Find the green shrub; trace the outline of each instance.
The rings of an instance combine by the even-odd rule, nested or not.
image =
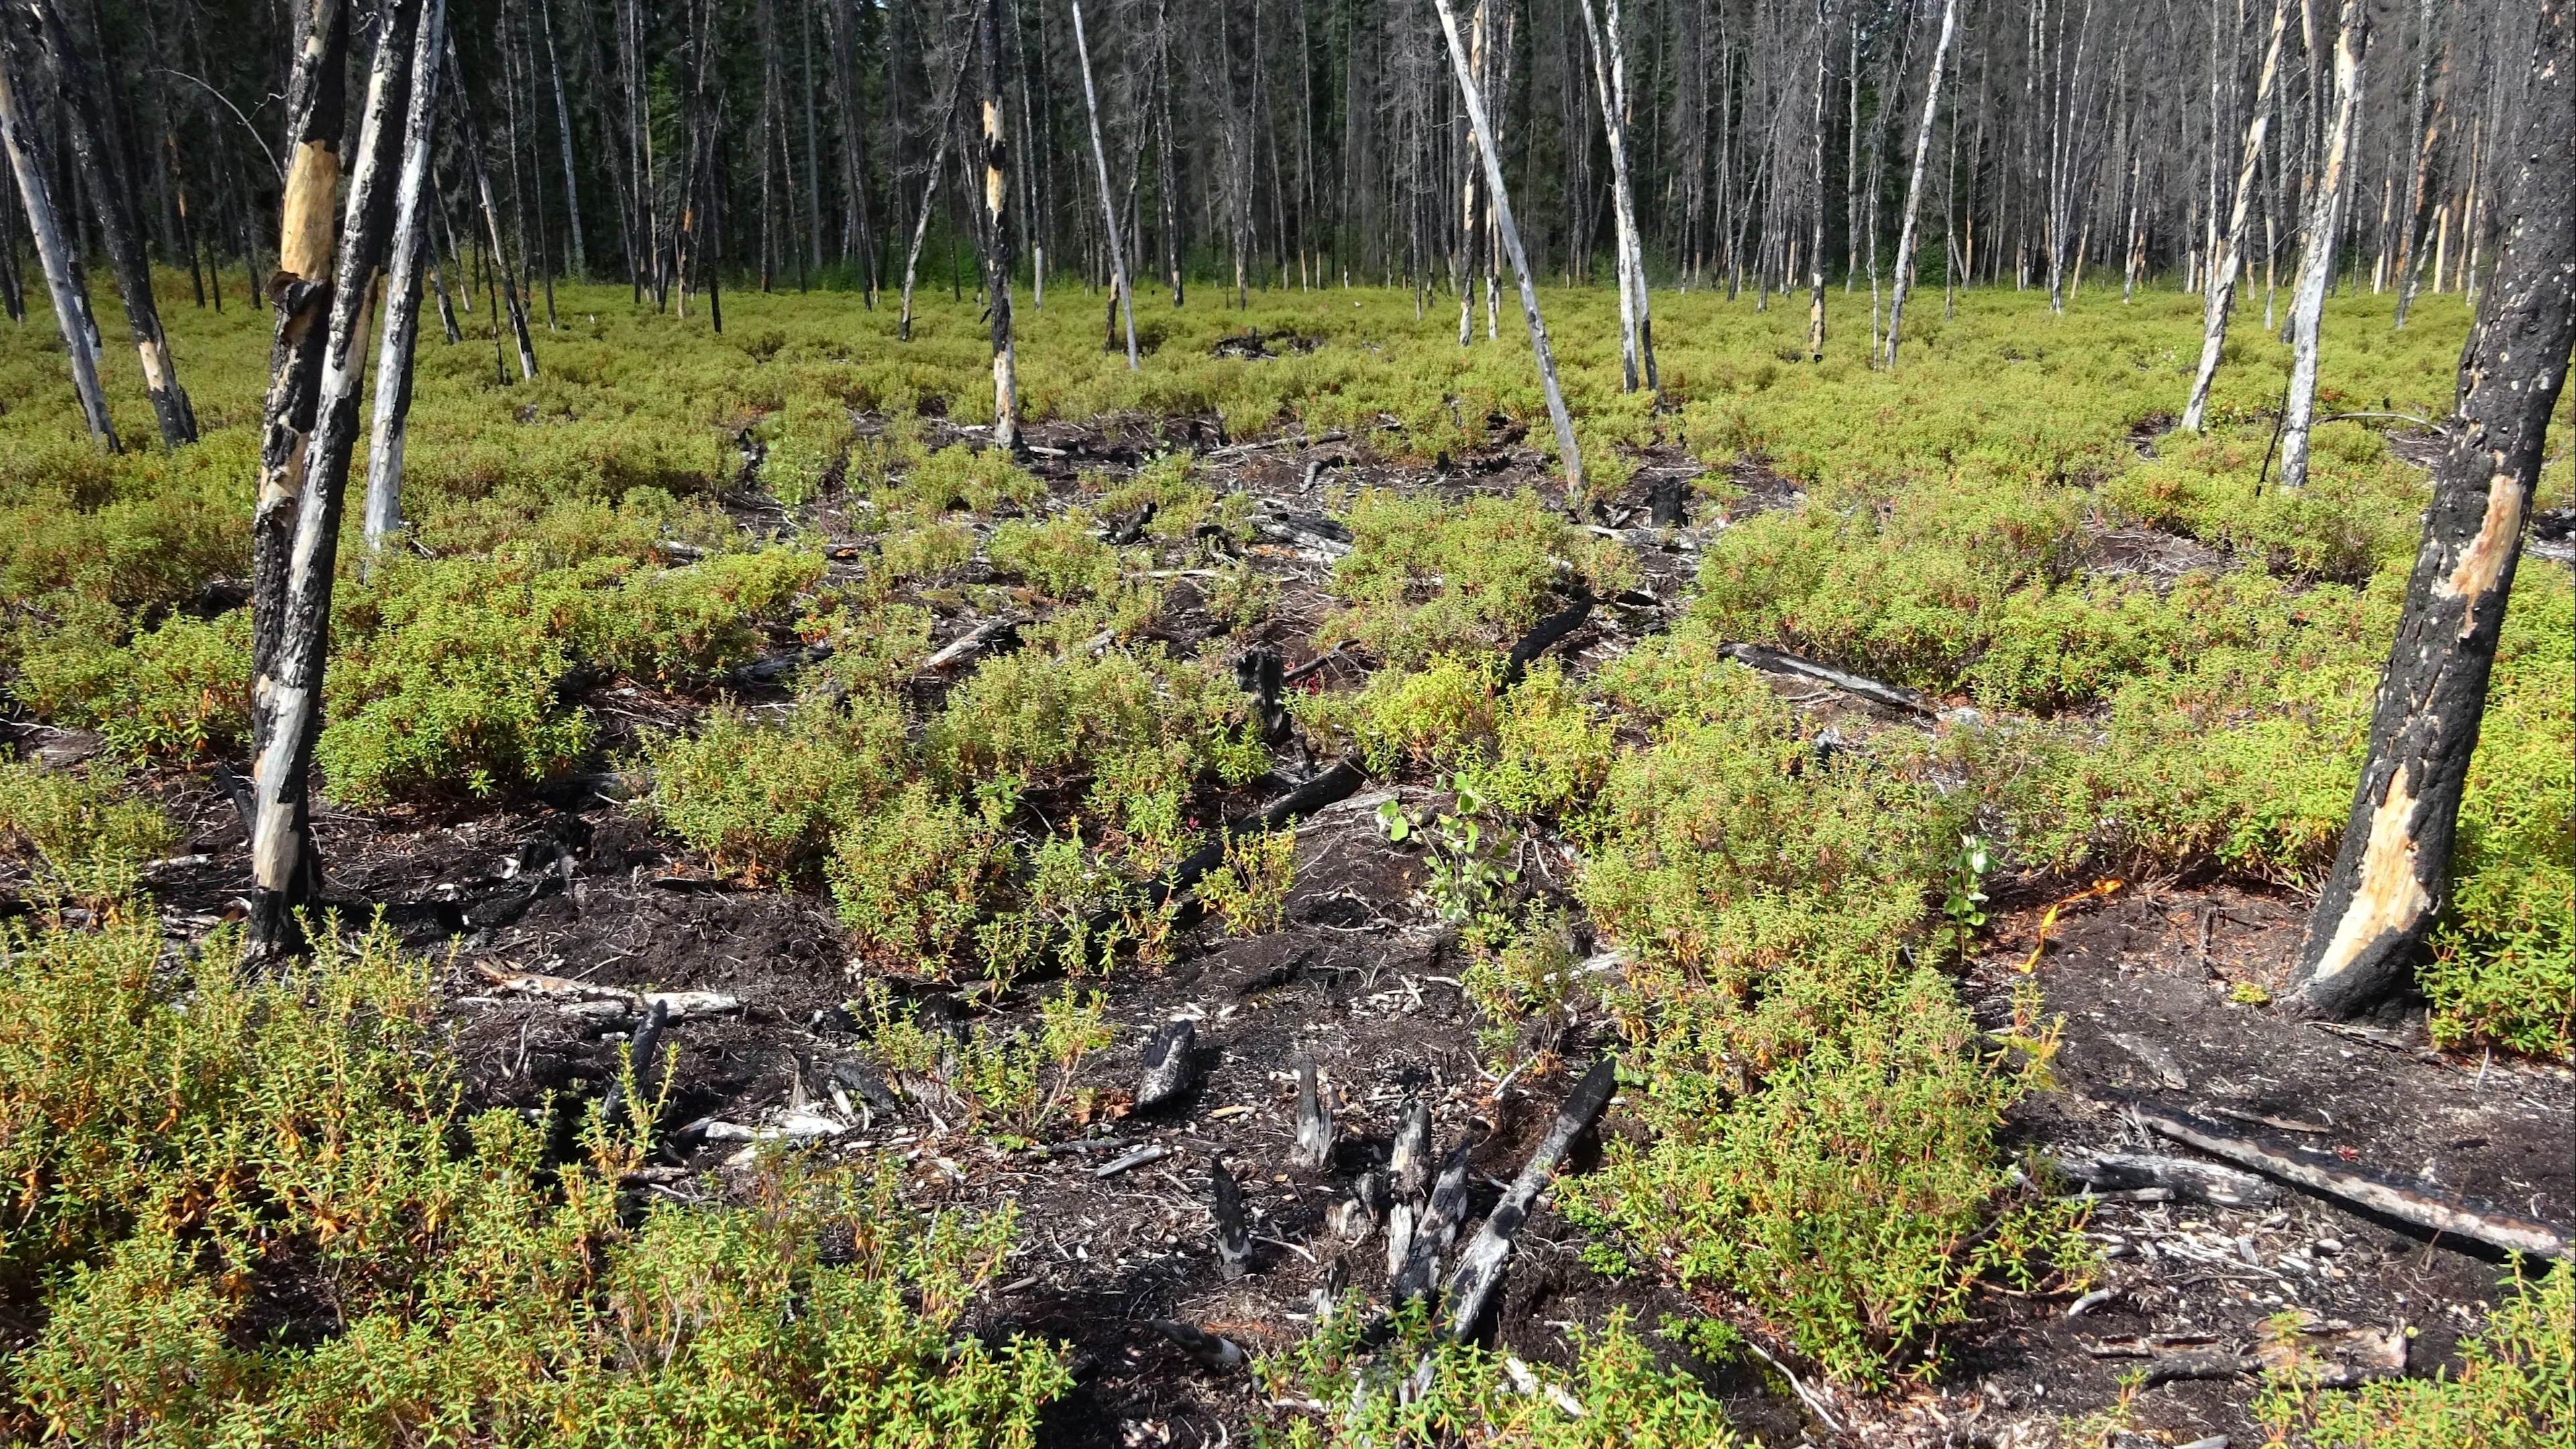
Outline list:
[[[19,662],[18,697],[42,715],[61,724],[92,727],[129,758],[200,759],[217,749],[244,743],[249,732],[250,618],[248,610],[234,610],[207,621],[177,613],[120,645],[98,624],[71,625],[42,636]]]
[[[888,535],[880,549],[880,566],[885,576],[894,581],[927,579],[968,562],[975,554],[975,538],[969,531],[954,525],[937,523]]]
[[[977,813],[917,782],[850,824],[837,837],[825,870],[843,922],[853,932],[860,957],[898,970],[943,974],[1011,866],[1014,852],[1002,828],[1002,810],[992,805]]]
[[[1294,882],[1295,831],[1255,832],[1227,838],[1223,864],[1203,878],[1199,886],[1199,897],[1224,921],[1229,931],[1238,936],[1258,935],[1278,929],[1284,917],[1285,902]]]
[[[1557,604],[1549,594],[1560,578],[1606,598],[1630,586],[1635,565],[1619,544],[1588,533],[1548,510],[1533,493],[1474,497],[1462,505],[1369,489],[1354,500],[1347,520],[1355,539],[1353,551],[1334,568],[1333,589],[1351,605],[1328,620],[1318,635],[1322,642],[1354,638],[1385,663],[1410,668],[1439,653],[1508,645]]]
[[[704,857],[717,872],[756,882],[794,880],[817,860],[840,825],[858,817],[901,782],[910,761],[905,719],[900,707],[881,695],[859,695],[842,708],[821,698],[807,698],[779,725],[762,725],[741,710],[720,706],[705,716],[695,736],[674,735],[648,747],[641,762],[654,777],[646,811]]]
[[[1094,535],[1095,521],[1088,513],[1078,510],[1036,523],[1020,520],[1006,521],[995,530],[986,553],[996,569],[1019,576],[1049,597],[1075,601],[1108,590],[1119,578],[1119,561],[1116,551]]]
[[[541,782],[566,770],[591,744],[595,729],[586,715],[566,709],[557,692],[573,663],[562,640],[538,627],[535,599],[525,585],[514,588],[469,565],[436,570],[416,586],[350,600],[340,612],[339,652],[325,678],[325,724],[316,753],[334,796],[354,804],[375,804],[422,791],[481,796]]]
[[[748,1184],[749,1210],[707,1213],[663,1204],[621,1213],[618,1179],[640,1165],[644,1143],[588,1129],[582,1159],[548,1165],[541,1130],[506,1110],[460,1119],[458,1081],[436,1048],[439,1014],[427,962],[400,956],[382,932],[347,946],[325,931],[317,958],[277,976],[246,978],[219,936],[186,983],[160,968],[161,929],[147,913],[78,934],[7,925],[0,973],[0,1169],[29,1188],[0,1208],[0,1302],[42,1330],[0,1365],[0,1411],[76,1442],[148,1445],[285,1440],[387,1447],[429,1442],[556,1445],[781,1443],[1030,1445],[1039,1408],[1070,1384],[1057,1351],[1025,1338],[994,1346],[960,1333],[962,1314],[1004,1261],[1010,1220],[919,1216],[903,1207],[890,1174],[765,1168]],[[329,1282],[327,1301],[295,1289]]]
[[[131,891],[140,863],[167,855],[180,837],[157,802],[121,797],[126,778],[112,763],[94,762],[85,778],[30,763],[0,762],[0,848],[14,855],[30,856],[46,883],[95,898],[114,899]]]
[[[959,507],[988,516],[1003,500],[1026,505],[1044,495],[1043,483],[1015,465],[1006,450],[957,444],[924,454],[913,453],[899,485],[879,494],[878,503],[890,518],[899,514],[924,522]]]

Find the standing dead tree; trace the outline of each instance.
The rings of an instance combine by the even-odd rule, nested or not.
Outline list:
[[[984,271],[995,393],[994,444],[1007,451],[1016,445],[1017,398],[1011,290],[1014,263],[1013,234],[1005,222],[1013,159],[1006,132],[1006,78],[998,4],[987,2],[980,7],[979,41],[983,86],[982,106]]]
[[[412,83],[404,121],[400,172],[395,191],[391,257],[386,276],[384,317],[379,348],[363,516],[364,538],[373,549],[402,527],[401,486],[408,411],[412,393],[423,265],[429,230],[423,202],[431,164],[437,90],[439,38],[444,34],[444,0],[425,0],[411,65]]]
[[[527,312],[527,300],[503,237],[502,224],[485,158],[482,136],[463,69],[451,34],[444,42],[447,67],[454,84],[452,96],[458,125],[458,137],[485,224],[491,266],[496,270],[502,305],[495,326],[505,318],[513,334],[522,380],[533,380],[537,370]]]
[[[0,143],[7,151],[64,342],[76,392],[93,442],[111,454],[119,447],[97,372],[97,356],[91,346],[76,260],[62,230],[41,162],[38,158],[6,44],[0,42]]]
[[[1915,257],[1920,205],[1926,173],[1930,142],[1938,110],[1944,68],[1956,27],[1957,0],[1945,0],[1941,29],[1931,63],[1922,118],[1919,125],[1893,275],[1890,305],[1884,341],[1883,365],[1892,370],[1897,360],[1901,312],[1908,294]]]
[[[2271,117],[2273,97],[2290,0],[2276,0],[2269,38],[2259,76],[2254,105],[2232,201],[2221,261],[2207,290],[2203,348],[2188,401],[2179,426],[2184,432],[2201,432],[2210,391],[2220,361],[2238,279],[2243,269],[2243,246],[2255,182]]]
[[[111,135],[100,111],[101,88],[52,0],[20,0],[15,9],[26,37],[57,81],[61,115],[82,190],[105,247],[164,445],[172,450],[197,440],[197,424],[187,395],[179,383],[153,295],[144,237],[127,175],[112,153]]]
[[[1659,390],[1652,353],[1642,259],[1625,139],[1626,112],[1625,61],[1619,0],[1606,0],[1607,28],[1596,26],[1590,0],[1579,0],[1585,28],[1592,44],[1594,77],[1613,169],[1614,218],[1622,334],[1623,391],[1636,391],[1642,372],[1648,390]]]
[[[290,182],[285,211],[305,272],[282,270],[276,290],[281,321],[255,528],[267,520],[271,532],[255,535],[254,578],[252,901],[248,930],[251,953],[267,957],[294,949],[301,935],[295,912],[317,900],[322,872],[311,830],[308,780],[321,723],[321,698],[336,555],[347,475],[355,442],[367,310],[392,211],[386,180],[401,132],[395,117],[407,88],[422,0],[391,0],[383,13],[336,249],[330,248],[329,193],[337,162],[300,168],[295,176],[317,192]],[[300,55],[292,84],[300,154],[317,138],[339,133],[322,112],[340,109],[337,78],[347,47],[346,13],[332,0],[316,0],[314,35]],[[336,250],[327,276],[306,280]],[[291,534],[278,526],[293,503]],[[290,347],[287,329],[302,326]]]
[[[1111,190],[1080,0],[1075,0],[1071,9],[1078,61],[1082,76],[1090,138],[1099,185],[1105,233],[1112,266],[1113,300],[1124,311],[1126,360],[1130,371],[1139,368],[1129,275],[1116,202]]]
[[[1434,0],[1463,100],[1475,137],[1494,211],[1496,232],[1516,274],[1526,321],[1565,472],[1569,496],[1582,493],[1582,462],[1571,421],[1560,389],[1530,267],[1504,185],[1498,150],[1471,72],[1450,0]]]
[[[2333,67],[2335,100],[2334,117],[2324,147],[2305,228],[2301,265],[2291,311],[2293,362],[2281,423],[2282,488],[2302,488],[2306,478],[2316,382],[2318,343],[2324,297],[2332,273],[2336,239],[2349,180],[2348,165],[2363,81],[2362,66],[2368,40],[2369,18],[2362,0],[2343,0]]]
[[[955,128],[956,107],[964,78],[976,52],[962,46],[950,79],[937,110],[937,135],[922,191],[920,208],[906,257],[897,334],[898,340],[909,340],[918,265]],[[968,24],[980,27],[982,13],[991,7],[991,0],[976,0]]]
[[[2345,836],[2305,933],[2294,1001],[2316,1015],[2348,1015],[2400,985],[2447,894],[2455,827],[2550,418],[2562,389],[2576,328],[2576,158],[2576,32],[2569,0],[2542,0],[2523,146],[2518,148],[2500,262],[2461,362],[2457,399],[2397,633],[2375,701],[2368,751]]]

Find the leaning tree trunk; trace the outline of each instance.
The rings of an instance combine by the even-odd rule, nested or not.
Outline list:
[[[255,633],[273,641],[254,684],[251,950],[262,957],[293,949],[300,933],[295,911],[316,899],[322,871],[311,833],[308,779],[319,729],[335,560],[348,469],[357,432],[365,320],[391,210],[385,182],[401,133],[396,120],[412,59],[421,0],[392,0],[383,17],[347,190],[345,226],[330,279],[313,287],[327,303],[327,329],[316,348],[281,349],[281,362],[309,367],[309,432],[303,436],[303,467],[276,482],[279,513],[290,488],[295,504],[290,546],[260,557],[271,573],[254,579],[254,607],[272,610],[271,620],[255,620]],[[308,47],[303,57],[332,67],[346,47],[346,31],[335,24],[338,40]],[[290,392],[280,377],[272,386],[271,402]],[[290,187],[287,206],[313,202]],[[268,502],[270,479],[263,477],[262,503]]]
[[[408,408],[411,402],[423,265],[428,229],[423,195],[432,161],[440,36],[444,35],[444,0],[424,0],[411,67],[412,84],[404,121],[401,168],[395,192],[385,312],[379,351],[363,515],[364,540],[377,549],[402,526],[401,491]]]
[[[505,244],[491,181],[485,163],[481,132],[473,112],[470,91],[451,35],[443,41],[448,69],[455,83],[454,100],[462,146],[485,223],[491,263],[497,270],[503,311],[511,328],[523,381],[536,378],[536,363],[525,298]]]
[[[19,100],[6,47],[0,45],[0,145],[5,145],[17,182],[71,368],[75,389],[93,442],[110,453],[119,448],[97,372],[97,360],[85,329],[72,250],[63,236],[39,159],[32,152],[26,115]],[[11,243],[0,235],[0,247]]]
[[[2300,272],[2291,311],[2293,362],[2281,420],[2282,488],[2303,488],[2308,466],[2310,425],[2313,417],[2319,331],[2324,297],[2331,275],[2354,127],[2362,89],[2362,65],[2368,41],[2369,19],[2361,0],[2343,0],[2333,69],[2337,102],[2307,220]]]
[[[2221,262],[2207,294],[2203,348],[2191,393],[2180,423],[2181,430],[2193,433],[2202,431],[2207,403],[2223,348],[2238,277],[2243,268],[2243,247],[2255,181],[2271,114],[2271,104],[2290,0],[2277,0],[2229,216]]]
[[[1466,111],[1473,131],[1495,214],[1496,230],[1517,277],[1526,321],[1565,472],[1569,497],[1579,495],[1583,489],[1582,466],[1572,424],[1561,392],[1529,265],[1503,182],[1499,153],[1471,73],[1450,0],[1434,0]]]
[[[1012,234],[1005,213],[1010,190],[1012,157],[1006,134],[1006,89],[999,6],[988,2],[980,7],[979,43],[983,85],[981,128],[983,159],[984,276],[989,317],[995,399],[994,444],[1007,451],[1016,445],[1017,396],[1011,289],[1015,260]]]
[[[293,149],[284,188],[278,267],[267,288],[275,316],[269,387],[265,398],[260,463],[251,524],[253,720],[255,749],[262,740],[276,673],[299,480],[305,476],[332,297],[341,137],[344,129],[348,14],[342,0],[312,0],[299,31],[302,43],[289,79],[288,112]],[[290,906],[309,901],[318,888],[318,871],[308,853],[273,885]],[[283,905],[265,941],[283,945],[286,928]]]
[[[2341,849],[2309,923],[2295,981],[2295,1005],[2311,1013],[2340,1016],[2372,1003],[2400,984],[2447,894],[2456,820],[2552,410],[2561,392],[2576,327],[2576,127],[2576,41],[2568,0],[2542,0],[2527,131],[2510,193],[2502,256],[2460,366],[2458,400],[2394,643],[2376,697],[2367,755]]]
[[[1131,372],[1139,367],[1128,270],[1115,203],[1111,190],[1080,3],[1075,0],[1071,8],[1078,63],[1081,69],[1090,136],[1100,190],[1104,227],[1110,253],[1117,301],[1124,311],[1126,356]]]
[[[110,136],[99,110],[100,90],[69,31],[50,0],[22,0],[19,9],[30,38],[48,60],[61,90],[61,110],[82,189],[88,196],[123,304],[145,384],[165,446],[174,449],[197,441],[197,426],[188,397],[178,380],[152,291],[149,263],[132,193],[109,150]]]
[[[1892,371],[1897,361],[1901,313],[1910,288],[1919,222],[1919,207],[1927,168],[1929,144],[1937,112],[1946,56],[1955,31],[1957,0],[1946,0],[1941,28],[1932,60],[1923,115],[1920,123],[1892,281],[1892,290],[1884,342],[1883,365]]]

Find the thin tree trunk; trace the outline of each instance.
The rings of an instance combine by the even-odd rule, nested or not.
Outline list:
[[[1826,246],[1826,137],[1825,110],[1828,84],[1829,14],[1824,0],[1817,0],[1814,95],[1812,101],[1812,168],[1815,197],[1808,261],[1809,285],[1809,360],[1821,362],[1826,338],[1824,254]]]
[[[962,48],[943,101],[936,110],[938,134],[921,198],[920,208],[905,262],[897,340],[909,341],[918,264],[955,126],[956,108],[964,77],[973,59],[973,52]],[[980,25],[980,15],[994,0],[977,0],[969,25]]]
[[[411,69],[412,85],[406,108],[400,170],[395,193],[384,319],[379,349],[363,515],[364,541],[377,549],[402,526],[401,485],[408,412],[412,394],[423,259],[429,238],[423,198],[433,154],[439,39],[444,33],[444,0],[423,0]]]
[[[1634,392],[1640,384],[1642,365],[1635,279],[1630,263],[1634,233],[1634,217],[1627,184],[1622,111],[1612,81],[1613,52],[1619,41],[1614,29],[1606,35],[1597,23],[1590,0],[1578,0],[1586,37],[1592,56],[1592,71],[1613,167],[1613,212],[1621,335],[1622,391]],[[1614,0],[1610,0],[1612,25],[1618,24]]]
[[[1017,443],[1017,395],[1011,288],[1014,268],[1013,237],[1006,214],[1014,159],[1007,140],[1006,107],[1008,92],[998,4],[986,0],[979,25],[984,91],[982,98],[984,277],[989,316],[995,398],[994,445],[1011,451]]]
[[[1158,46],[1158,146],[1160,162],[1160,192],[1166,269],[1175,310],[1184,306],[1183,257],[1180,228],[1181,211],[1178,198],[1178,177],[1170,106],[1171,86],[1167,5],[1157,4],[1155,32]]]
[[[2428,116],[2427,105],[2436,72],[2435,49],[2436,0],[2421,0],[2417,30],[2418,64],[2407,137],[2415,158],[2409,173],[2409,187],[2399,232],[2396,271],[2400,291],[2394,314],[2394,328],[2402,331],[2419,284],[2423,236],[2422,215],[2436,142],[2442,123],[2442,104],[2435,100]]]
[[[27,116],[20,102],[5,47],[0,47],[0,142],[5,142],[67,353],[75,387],[92,440],[110,454],[119,448],[97,372],[97,358],[82,320],[85,315],[73,255],[62,233],[41,165],[29,144]]]
[[[311,397],[310,432],[303,435],[306,466],[274,481],[279,513],[293,488],[294,520],[289,546],[261,557],[271,572],[254,578],[253,608],[267,607],[274,622],[253,631],[272,641],[253,683],[253,888],[247,935],[255,957],[291,950],[301,934],[294,912],[316,900],[322,872],[310,828],[309,773],[321,723],[321,697],[337,543],[347,474],[355,439],[364,348],[363,325],[389,219],[386,181],[401,129],[396,123],[419,18],[419,0],[392,0],[384,15],[348,188],[346,224],[330,279],[312,287],[328,305],[327,331],[317,348],[281,350],[280,363],[310,370],[309,390],[290,387],[282,376],[271,388],[272,418],[280,398]],[[329,66],[346,47],[344,17],[336,14],[304,57]],[[327,218],[307,239],[329,234]],[[262,503],[271,495],[271,479],[263,477]],[[301,200],[290,188],[289,211]]]
[[[2281,487],[2302,488],[2306,478],[2316,382],[2318,337],[2323,300],[2332,274],[2336,234],[2349,181],[2349,153],[2360,100],[2370,20],[2361,0],[2343,0],[2333,69],[2337,102],[2308,219],[2300,274],[2292,305],[2293,365],[2284,404]]]
[[[2188,433],[2202,432],[2207,403],[2226,337],[2230,313],[2243,264],[2243,248],[2253,191],[2271,115],[2271,102],[2290,0],[2276,0],[2271,29],[2259,77],[2253,110],[2246,137],[2244,157],[2238,171],[2220,263],[2206,301],[2203,349],[2180,427]]]
[[[549,0],[539,0],[540,18],[554,94],[557,115],[567,217],[568,270],[575,281],[587,278],[587,266],[576,175],[575,150],[563,69],[557,56]],[[434,10],[438,0],[431,0]]]
[[[2576,326],[2576,208],[2576,42],[2568,0],[2542,0],[2527,121],[2498,270],[2461,363],[2454,417],[2394,644],[2376,697],[2368,753],[2341,848],[2307,928],[2293,1001],[2308,1013],[2341,1016],[2371,1004],[2401,984],[2448,894],[2456,822],[2552,411],[2562,390]]]
[[[481,133],[472,108],[470,93],[451,33],[445,40],[446,65],[455,83],[453,97],[459,128],[458,140],[462,145],[485,224],[491,264],[497,269],[501,307],[515,340],[522,379],[533,380],[536,374],[536,358],[519,281],[504,244],[502,225],[485,161]]]
[[[1081,70],[1090,136],[1100,190],[1104,227],[1110,253],[1115,299],[1124,311],[1127,366],[1134,372],[1139,366],[1127,264],[1108,173],[1080,0],[1073,0],[1071,11],[1079,65]]]
[[[1928,162],[1929,146],[1938,107],[1947,54],[1955,31],[1957,0],[1945,0],[1941,29],[1931,63],[1923,114],[1919,127],[1894,268],[1884,344],[1883,364],[1892,371],[1897,361],[1902,309],[1910,288],[1919,218],[1920,201]]]
[[[27,34],[57,80],[61,102],[59,110],[80,183],[106,248],[164,446],[173,449],[195,442],[198,429],[188,397],[178,380],[152,292],[149,265],[131,191],[110,150],[110,133],[99,107],[103,94],[53,0],[22,0],[18,7]]]
[[[1478,146],[1496,214],[1498,232],[1517,277],[1526,321],[1567,479],[1567,496],[1579,497],[1583,490],[1582,466],[1571,420],[1562,396],[1525,251],[1511,209],[1485,108],[1477,94],[1450,0],[1433,0],[1448,46],[1455,75]]]

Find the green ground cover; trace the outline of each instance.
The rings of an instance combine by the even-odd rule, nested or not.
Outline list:
[[[2151,436],[2189,385],[2198,299],[2093,291],[2053,318],[2038,293],[1966,292],[1953,318],[1924,305],[1898,374],[1860,363],[1867,300],[1836,293],[1828,360],[1804,361],[1804,311],[1677,293],[1655,302],[1667,411],[1621,393],[1610,294],[1545,292],[1595,496],[1611,497],[1649,446],[1707,461],[1694,514],[1735,520],[1706,543],[1686,619],[1588,676],[1544,665],[1506,686],[1493,653],[1578,583],[1605,598],[1634,583],[1636,558],[1533,495],[1339,494],[1354,540],[1314,643],[1357,641],[1370,681],[1293,702],[1311,741],[1446,789],[1447,811],[1404,824],[1432,842],[1435,905],[1461,927],[1496,1056],[1580,991],[1623,1023],[1634,1137],[1563,1195],[1602,1267],[1728,1291],[1834,1376],[1863,1387],[1930,1370],[1975,1281],[2065,1285],[2088,1271],[2069,1224],[1996,1150],[2000,1112],[2043,1081],[2054,1033],[2033,999],[1999,1048],[1973,1026],[1949,983],[1983,874],[2195,873],[2296,886],[2323,871],[2339,838],[2426,488],[2375,419],[2325,424],[2304,493],[2263,483],[2285,349],[2240,327],[2205,437]],[[0,1164],[28,1189],[0,1204],[0,1300],[44,1328],[0,1369],[1,1424],[146,1443],[305,1437],[408,1443],[452,1411],[510,1443],[604,1435],[621,1414],[681,1443],[782,1414],[783,1442],[1020,1442],[1065,1372],[1049,1346],[951,1339],[1011,1225],[900,1214],[866,1176],[767,1178],[751,1215],[619,1214],[614,1184],[645,1143],[590,1116],[566,1157],[514,1118],[463,1119],[429,1033],[428,967],[369,937],[276,981],[238,982],[221,939],[173,968],[134,869],[170,840],[125,773],[237,757],[246,723],[247,613],[208,582],[242,575],[267,322],[184,308],[166,312],[207,441],[184,454],[91,452],[42,319],[0,334],[0,677],[22,715],[101,731],[112,751],[85,781],[0,767],[0,845],[34,862],[48,902],[0,946]],[[422,347],[406,484],[417,550],[368,570],[344,553],[320,768],[335,801],[380,810],[513,797],[578,768],[623,767],[647,785],[636,806],[723,876],[827,894],[847,927],[888,1066],[934,1065],[868,987],[874,969],[1010,979],[1044,963],[1108,979],[1169,949],[1170,919],[1134,891],[1208,838],[1188,802],[1271,767],[1215,641],[1186,658],[1147,638],[1177,570],[1203,570],[1210,610],[1249,638],[1276,590],[1206,541],[1246,535],[1244,500],[1177,453],[1050,506],[1037,480],[990,450],[926,444],[923,418],[988,421],[987,351],[973,306],[927,295],[910,344],[849,295],[727,297],[727,330],[633,309],[623,288],[560,288],[536,384],[497,386],[488,339]],[[1524,345],[1474,345],[1397,293],[1328,291],[1152,314],[1143,371],[1100,349],[1095,304],[1020,313],[1023,398],[1031,416],[1209,415],[1232,437],[1337,427],[1417,464],[1487,448],[1491,421],[1544,419]],[[2563,1057],[2576,976],[2576,587],[2537,560],[2520,573],[2463,815],[2457,889],[2423,979],[2442,1041]],[[2441,301],[2393,333],[2386,297],[2330,305],[2320,410],[2445,412],[2466,314]],[[1978,716],[1832,751],[1718,644],[1748,639],[1952,697]],[[1097,998],[1065,990],[1037,1038],[973,1035],[961,1087],[985,1131],[1042,1132],[1101,1032]],[[1503,1390],[1498,1360],[1441,1354],[1443,1428],[1388,1401],[1371,1442],[1595,1442]],[[899,687],[930,648],[931,605],[1029,614],[1018,650],[985,660],[927,711]],[[1706,1440],[1624,1328],[1584,1344],[1569,1394],[1605,1410],[1652,1400],[1674,1443]],[[349,1328],[321,1344],[258,1341],[260,1264],[325,1264]],[[708,706],[695,727],[604,761],[585,690],[624,680]],[[784,715],[723,704],[723,673],[790,636],[837,646]],[[1274,920],[1285,861],[1242,843],[1209,898],[1243,930]],[[879,545],[860,578],[837,578],[797,507],[830,495]],[[1506,845],[1537,834],[1574,845],[1580,874],[1552,895],[1510,871]],[[1349,1344],[1325,1338],[1264,1369],[1283,1385],[1367,1380]],[[1615,986],[1577,985],[1564,941],[1570,913],[1628,954]],[[106,374],[122,435],[152,434],[132,358],[111,347]],[[754,534],[719,505],[747,485],[789,506],[785,528]],[[1211,351],[1246,326],[1320,345],[1250,361]],[[1757,513],[1736,465],[1775,469],[1804,501]],[[2540,506],[2576,505],[2562,417]],[[2143,571],[2105,540],[2145,535],[2181,563]],[[815,1234],[863,1221],[864,1249],[824,1264]],[[1071,817],[1028,810],[1031,789],[1073,792]],[[1133,537],[1096,526],[1153,505]],[[957,582],[980,549],[994,581]],[[686,1306],[642,1292],[677,1277]]]

